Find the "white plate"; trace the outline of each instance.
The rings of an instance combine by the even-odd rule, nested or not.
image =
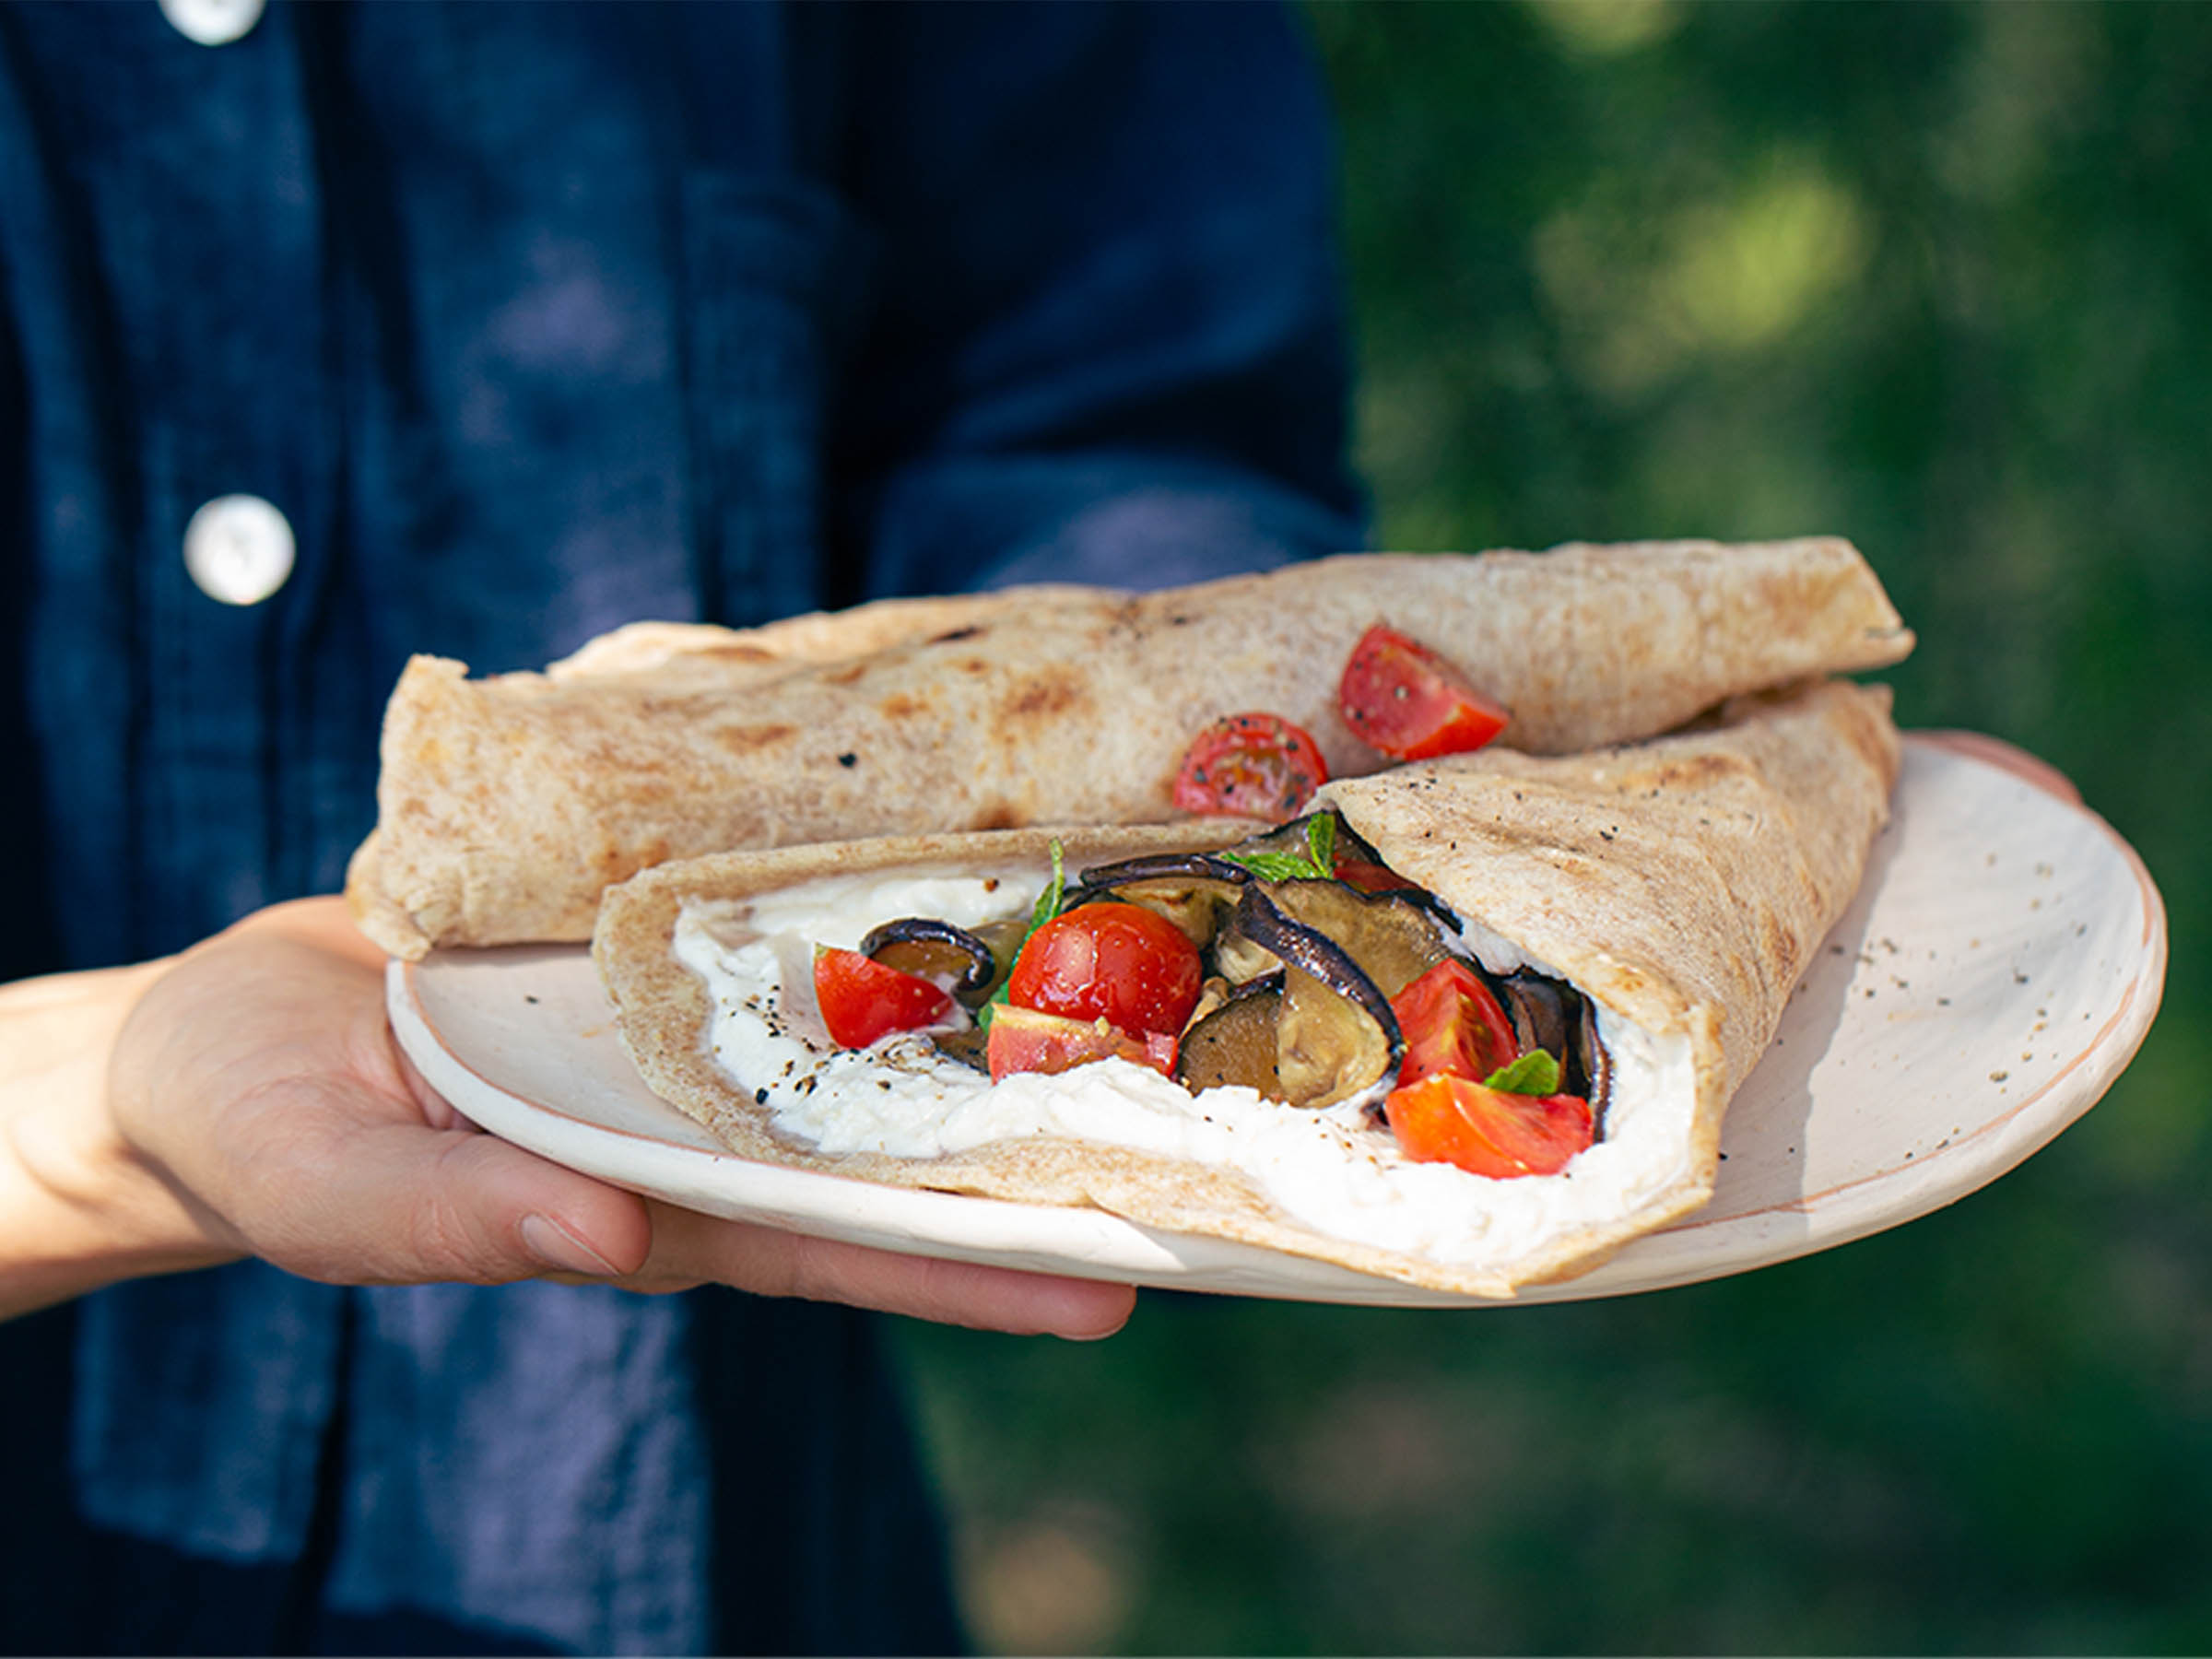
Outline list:
[[[1715,1196],[1702,1212],[1641,1240],[1580,1279],[1524,1290],[1521,1301],[1581,1299],[1677,1286],[1776,1263],[1896,1226],[1959,1199],[2018,1165],[2094,1104],[2135,1053],[2157,1010],[2168,956],[2163,905],[2138,856],[2103,821],[1981,761],[1910,743],[1891,821],[1876,847],[1859,900],[1825,942],[1783,1018],[1775,1043],[1730,1107]],[[559,1163],[693,1209],[894,1250],[1185,1289],[1408,1306],[1493,1306],[1263,1249],[1145,1229],[1101,1212],[888,1188],[742,1160],[646,1089],[618,1042],[610,1006],[581,946],[438,951],[416,965],[392,963],[387,985],[394,1030],[427,1079],[479,1125]]]

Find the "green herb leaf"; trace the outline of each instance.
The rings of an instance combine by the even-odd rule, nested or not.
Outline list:
[[[1307,820],[1307,851],[1303,853],[1266,850],[1244,852],[1230,850],[1218,853],[1213,856],[1248,870],[1264,880],[1331,879],[1335,875],[1335,818],[1331,812],[1316,813]]]
[[[1335,865],[1335,853],[1336,821],[1334,813],[1325,811],[1312,815],[1308,823],[1308,847],[1313,869],[1317,877],[1326,879],[1334,877]]]
[[[1055,837],[1050,844],[1053,871],[1050,882],[1037,901],[1024,940],[1044,924],[1057,916],[1065,900],[1065,856],[1062,843]]]
[[[1215,855],[1224,861],[1245,868],[1264,880],[1311,879],[1315,872],[1308,859],[1301,854],[1272,852],[1222,853]]]
[[[1523,1054],[1507,1065],[1493,1072],[1484,1082],[1484,1087],[1502,1092],[1535,1096],[1547,1096],[1559,1092],[1561,1080],[1559,1065],[1547,1051],[1537,1049]]]
[[[1014,953],[1014,959],[1018,960],[1021,949],[1040,927],[1058,915],[1065,900],[1065,850],[1056,837],[1050,843],[1053,870],[1052,877],[1034,906],[1031,918]],[[978,1029],[988,1032],[994,1008],[1008,1003],[1011,970],[988,1002],[978,1010],[976,1018]]]

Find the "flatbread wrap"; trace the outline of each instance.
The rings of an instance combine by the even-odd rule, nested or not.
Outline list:
[[[1565,547],[1545,554],[1353,555],[1147,595],[1067,587],[1019,589],[961,599],[894,601],[747,631],[662,625],[620,632],[547,672],[470,679],[462,663],[418,656],[397,684],[383,727],[377,828],[355,857],[347,889],[363,930],[395,956],[415,959],[434,946],[586,939],[606,886],[668,858],[865,837],[1063,823],[1146,823],[1174,818],[1170,787],[1186,747],[1207,723],[1241,710],[1269,710],[1312,733],[1336,777],[1383,766],[1334,712],[1338,674],[1362,629],[1386,621],[1439,652],[1512,713],[1500,742],[1529,753],[1562,753],[1665,731],[1726,698],[1813,676],[1881,666],[1903,657],[1912,641],[1863,558],[1846,541],[1812,539],[1730,547],[1702,541]]]
[[[1553,1172],[1499,1178],[1408,1156],[1376,1095],[1400,1096],[1397,1052],[1378,1086],[1293,1105],[1236,1082],[1193,1088],[1133,1056],[993,1079],[947,1055],[940,1037],[912,1030],[856,1050],[835,1045],[807,986],[817,947],[851,950],[900,917],[928,916],[971,928],[1025,908],[1046,881],[1054,842],[1078,888],[1127,881],[1133,857],[1249,847],[1249,826],[1205,823],[1058,832],[1036,830],[892,838],[668,862],[607,891],[592,948],[627,1048],[650,1087],[747,1158],[884,1183],[1107,1210],[1151,1228],[1262,1245],[1430,1288],[1490,1298],[1588,1270],[1629,1240],[1696,1208],[1711,1194],[1725,1105],[1767,1047],[1791,991],[1858,885],[1897,772],[1898,747],[1885,688],[1832,681],[1735,702],[1686,731],[1584,754],[1547,758],[1495,748],[1331,783],[1317,804],[1370,859],[1427,897],[1365,881],[1365,899],[1431,915],[1447,954],[1518,999],[1587,1010],[1580,1083],[1597,1105],[1590,1143]],[[1347,885],[1254,877],[1234,900],[1241,919],[1258,893]],[[1280,951],[1286,1008],[1305,957],[1271,938]],[[1157,900],[1128,884],[1100,897]]]

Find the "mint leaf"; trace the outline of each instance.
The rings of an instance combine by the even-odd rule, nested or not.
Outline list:
[[[1268,850],[1246,851],[1225,850],[1213,856],[1248,870],[1264,880],[1330,879],[1335,877],[1335,818],[1331,812],[1317,813],[1307,820],[1307,851],[1303,853]]]
[[[1307,858],[1301,854],[1270,852],[1241,853],[1223,852],[1215,855],[1224,861],[1246,869],[1262,879],[1270,881],[1313,878],[1316,871]]]
[[[1507,1065],[1493,1072],[1484,1082],[1484,1087],[1502,1092],[1535,1096],[1547,1096],[1559,1092],[1561,1080],[1559,1065],[1547,1051],[1537,1049],[1523,1054]]]
[[[1335,877],[1335,848],[1336,821],[1332,812],[1316,813],[1308,822],[1308,847],[1315,877],[1326,879]]]

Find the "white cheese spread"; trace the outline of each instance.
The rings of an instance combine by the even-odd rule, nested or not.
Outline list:
[[[1057,1074],[1018,1074],[999,1083],[941,1054],[924,1033],[900,1033],[862,1051],[841,1050],[829,1039],[812,994],[811,954],[817,945],[854,948],[872,927],[902,917],[933,917],[965,927],[1028,912],[1045,883],[1042,871],[985,877],[957,874],[834,877],[741,902],[697,901],[685,906],[675,934],[675,955],[704,982],[715,1010],[707,1041],[724,1075],[771,1113],[776,1129],[830,1154],[870,1151],[923,1159],[1026,1136],[1062,1136],[1146,1150],[1241,1171],[1290,1218],[1332,1237],[1455,1265],[1515,1256],[1634,1208],[1683,1173],[1694,1110],[1693,1065],[1686,1038],[1649,1034],[1599,1006],[1598,1030],[1612,1062],[1604,1137],[1555,1176],[1495,1181],[1439,1163],[1415,1163],[1356,1105],[1316,1111],[1290,1108],[1238,1087],[1193,1093],[1145,1066],[1112,1059]],[[1486,933],[1482,958],[1519,954]]]

